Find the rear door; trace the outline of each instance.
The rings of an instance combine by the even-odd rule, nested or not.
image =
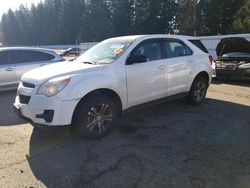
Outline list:
[[[15,74],[15,63],[11,63],[9,60],[9,52],[7,51],[1,51],[0,54],[0,85],[1,89],[8,88],[10,88],[15,87],[16,83]]]
[[[168,96],[185,92],[187,91],[188,87],[189,76],[191,75],[191,67],[194,60],[192,55],[192,51],[185,43],[180,40],[176,39],[166,39],[163,46],[164,55],[167,59],[167,75],[168,87],[167,92]]]

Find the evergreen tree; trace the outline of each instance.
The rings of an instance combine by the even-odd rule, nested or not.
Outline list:
[[[180,32],[180,34],[193,35],[196,28],[196,12],[198,12],[197,9],[197,0],[181,0],[183,1],[179,1],[179,6],[177,15],[178,17],[178,28]]]
[[[30,13],[28,8],[22,5],[20,5],[19,9],[15,12],[17,22],[19,25],[20,31],[19,36],[20,40],[20,44],[24,44],[26,45],[32,43],[32,41],[30,39],[30,30],[29,15]]]
[[[176,12],[177,3],[175,1],[169,0],[136,0],[134,1],[135,11],[134,32],[134,33],[141,34],[146,34],[165,33],[172,33]]]
[[[60,11],[60,17],[59,15],[60,23],[60,27],[59,25],[61,36],[61,41],[62,41],[67,44],[73,44],[79,42],[80,42],[79,35],[82,25],[84,24],[82,19],[85,15],[85,1],[83,0],[64,0],[63,3],[62,8]]]
[[[89,41],[100,41],[107,38],[115,36],[136,34],[173,33],[178,30],[180,34],[184,34],[193,35],[196,30],[198,35],[207,35],[226,34],[234,32],[249,32],[250,0],[182,0],[44,0],[36,5],[32,5],[30,9],[22,5],[14,12],[10,10],[2,16],[0,32],[1,36],[1,41],[8,45],[24,45],[28,44],[33,45],[58,44],[71,44]]]
[[[127,35],[131,34],[133,14],[133,5],[132,0],[111,0],[111,4],[112,20],[113,36],[116,36]]]
[[[112,22],[111,13],[108,4],[111,1],[101,0],[90,0],[92,1],[87,1],[86,15],[84,16],[83,21],[80,38],[81,37],[82,41],[94,41],[94,42],[103,40],[104,39],[108,38],[113,35],[112,28]]]
[[[221,1],[213,0],[203,0],[202,7],[200,5],[200,11],[201,11],[203,15],[198,17],[198,22],[200,25],[199,27],[203,29],[200,29],[199,34],[213,35],[222,34],[228,34],[232,32],[232,29],[231,31],[233,20],[235,19],[235,15],[241,5],[243,4],[244,0],[230,0],[232,1],[224,0],[219,0]]]
[[[245,2],[240,8],[236,15],[236,17],[233,23],[233,31],[239,33],[250,33],[250,0],[246,0]]]
[[[3,41],[8,43],[8,45],[13,45],[20,44],[21,39],[20,39],[19,35],[20,37],[21,30],[17,21],[16,17],[11,9],[9,9],[8,13],[3,15],[2,18],[3,36],[4,34]]]

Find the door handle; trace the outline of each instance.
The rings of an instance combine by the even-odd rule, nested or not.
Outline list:
[[[159,70],[165,70],[166,69],[166,65],[161,65],[156,68]]]
[[[187,60],[188,63],[193,63],[193,61],[191,60]]]
[[[15,69],[11,67],[4,69],[7,71],[13,71]]]

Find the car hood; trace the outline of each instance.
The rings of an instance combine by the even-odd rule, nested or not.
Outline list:
[[[36,85],[40,85],[44,82],[48,80],[53,78],[62,76],[71,75],[88,72],[88,71],[92,71],[102,69],[106,66],[104,65],[99,65],[85,64],[81,62],[75,62],[77,61],[71,62],[66,61],[64,62],[56,63],[37,68],[27,72],[23,75],[21,80],[26,82],[35,84]]]
[[[231,38],[227,38],[221,39],[221,40],[217,46],[216,51],[218,57],[220,57],[224,54],[232,52],[245,52],[250,53],[250,42],[244,38],[240,37],[229,37]]]

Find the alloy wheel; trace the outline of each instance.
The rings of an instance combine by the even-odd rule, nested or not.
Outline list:
[[[202,101],[205,96],[206,92],[206,86],[204,82],[200,80],[200,81],[197,82],[195,86],[194,93],[194,97],[197,102],[198,102]]]
[[[102,103],[102,104],[92,107],[90,109],[87,115],[87,122],[86,127],[89,131],[90,132],[99,132],[97,133],[101,134],[107,130],[109,125],[110,127],[113,120],[113,117],[112,110],[108,104],[106,104]]]

